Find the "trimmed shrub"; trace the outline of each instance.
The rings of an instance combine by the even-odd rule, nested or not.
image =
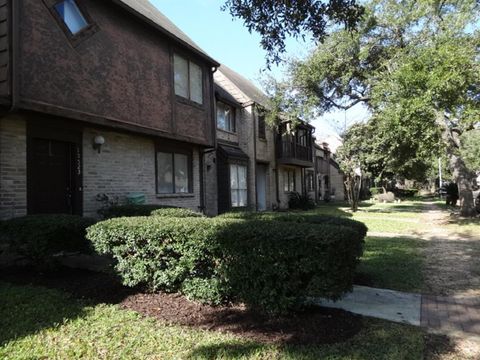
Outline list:
[[[183,284],[186,280],[195,278],[208,279],[214,275],[214,247],[218,229],[216,221],[205,218],[172,218],[159,216],[112,219],[98,223],[88,229],[87,238],[93,243],[94,247],[99,253],[112,255],[116,261],[116,269],[121,276],[125,285],[132,286],[142,285],[153,291],[177,292],[181,290]]]
[[[289,222],[332,225],[349,227],[357,231],[358,235],[363,238],[366,236],[368,229],[364,223],[347,218],[335,216],[312,214],[289,212],[231,212],[220,215],[219,218],[241,219],[246,220],[263,220],[274,221]]]
[[[146,204],[141,204],[137,205],[133,204],[127,204],[125,205],[115,205],[99,210],[99,214],[105,219],[124,217],[148,216],[154,211],[158,209],[171,209],[176,207],[164,205]]]
[[[90,242],[85,239],[86,232],[86,228],[95,223],[95,220],[72,215],[29,215],[29,216],[7,220],[0,223],[0,242],[7,244],[11,251],[24,257],[38,267],[50,267],[55,265],[53,255],[63,251],[68,252],[91,252]]]
[[[395,188],[393,191],[396,197],[401,198],[411,198],[417,195],[418,191],[417,189],[401,189]]]
[[[180,292],[192,299],[213,304],[222,304],[235,301],[271,314],[285,313],[293,308],[305,297],[314,296],[336,299],[352,288],[355,269],[363,248],[363,236],[352,227],[323,223],[319,224],[296,221],[248,220],[221,218],[174,218],[154,216],[128,219],[113,219],[96,224],[88,229],[88,237],[100,253],[111,254],[117,261],[116,268],[122,277],[125,284],[130,286],[143,285],[152,291]]]
[[[180,218],[199,217],[203,217],[203,214],[194,211],[189,209],[181,208],[163,208],[165,209],[160,209],[152,211],[151,214],[152,216],[173,217]]]
[[[301,194],[297,192],[293,192],[289,194],[289,199],[288,206],[289,204],[289,209],[294,209],[307,210],[315,208],[315,204],[314,202],[308,194]]]
[[[379,194],[374,197],[376,201],[390,203],[395,201],[395,197],[394,193],[390,192],[386,192],[388,193],[383,193]]]

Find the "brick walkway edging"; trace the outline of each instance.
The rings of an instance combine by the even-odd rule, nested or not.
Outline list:
[[[463,298],[447,297],[428,295],[422,295],[421,310],[421,326],[432,332],[441,334],[458,336],[471,335],[480,338],[480,298]]]

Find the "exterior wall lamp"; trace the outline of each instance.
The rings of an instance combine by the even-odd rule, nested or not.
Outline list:
[[[100,152],[101,154],[101,149],[102,147],[105,143],[105,139],[103,136],[99,135],[97,136],[95,136],[93,140],[93,149],[97,150],[99,154]]]

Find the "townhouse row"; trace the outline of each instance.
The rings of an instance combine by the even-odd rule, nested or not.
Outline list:
[[[105,195],[121,203],[142,196],[146,203],[186,207],[212,215],[240,208],[263,211],[288,208],[288,197],[291,192],[307,193],[317,201],[327,198],[343,199],[343,180],[326,144],[316,145],[313,126],[304,123],[294,129],[287,121],[273,129],[266,124],[264,114],[269,104],[264,94],[245,78],[210,57],[147,0],[0,0],[0,219],[40,213],[67,213],[95,217],[105,202]]]

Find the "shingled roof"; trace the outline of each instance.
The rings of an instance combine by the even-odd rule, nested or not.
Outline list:
[[[250,81],[225,65],[222,64],[218,70],[234,84],[243,94],[253,102],[268,108],[268,97],[257,87]]]
[[[181,30],[163,14],[148,0],[111,0],[132,13],[147,23],[153,26],[171,38],[179,42],[199,55],[206,60],[216,66],[220,66],[218,62],[212,58]]]

